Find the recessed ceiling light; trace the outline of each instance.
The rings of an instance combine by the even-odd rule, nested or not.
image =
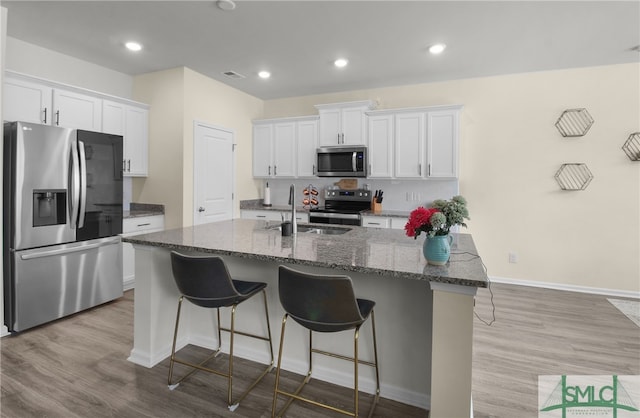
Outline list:
[[[341,68],[347,66],[348,62],[348,60],[343,58],[339,58],[334,61],[334,65],[339,68]]]
[[[441,53],[445,50],[446,46],[445,44],[435,44],[430,47],[429,48],[429,52],[432,54],[436,55]]]
[[[125,47],[131,51],[135,51],[136,52],[141,50],[142,49],[142,45],[136,42],[130,41],[125,44]]]
[[[221,10],[230,11],[235,9],[236,5],[233,0],[218,0],[216,3],[217,5]]]
[[[263,79],[267,79],[270,78],[271,74],[270,72],[266,71],[260,71],[258,74],[259,77]]]

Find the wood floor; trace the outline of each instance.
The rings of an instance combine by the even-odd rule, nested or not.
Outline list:
[[[166,387],[168,361],[164,361],[150,370],[125,361],[132,345],[133,311],[133,291],[120,300],[74,316],[1,340],[0,376],[1,382],[0,415],[6,417],[268,417],[275,373],[268,375],[233,413],[227,410],[225,379],[199,372],[173,392]],[[537,417],[537,375],[558,374],[640,374],[640,329],[608,302],[605,297],[509,285],[493,285],[497,321],[489,327],[475,320],[473,401],[475,417]],[[426,417],[428,411],[382,399],[376,410],[376,417]],[[337,399],[337,406],[348,406],[350,395],[349,390],[313,380],[309,393],[322,399]],[[321,418],[340,415],[294,403],[287,417]],[[491,316],[489,292],[483,288],[478,294],[476,311],[483,320]],[[252,362],[237,360],[238,387],[258,370]],[[284,383],[293,387],[298,377],[286,372]],[[367,411],[371,397],[364,394],[361,407]],[[189,346],[187,355],[199,355],[202,349]]]

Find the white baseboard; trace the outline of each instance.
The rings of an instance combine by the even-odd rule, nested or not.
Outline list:
[[[1,325],[3,326],[0,329],[0,338],[6,336],[10,335],[9,331],[8,333],[8,329],[5,325]]]
[[[536,281],[517,279],[493,276],[490,276],[490,281],[496,283],[534,287],[582,293],[593,294],[626,298],[640,299],[640,292],[618,290],[614,289],[590,287],[559,283],[542,282]]]
[[[125,291],[130,290],[135,288],[135,275],[134,277],[133,275],[129,277],[124,279],[123,284],[123,290]]]

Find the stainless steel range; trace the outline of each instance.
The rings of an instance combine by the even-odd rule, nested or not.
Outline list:
[[[342,189],[324,189],[324,196],[325,204],[324,208],[314,208],[310,210],[310,222],[313,223],[355,225],[361,226],[361,213],[370,209],[371,203],[371,191],[363,189],[348,190]]]

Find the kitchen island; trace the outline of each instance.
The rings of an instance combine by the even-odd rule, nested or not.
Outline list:
[[[451,261],[445,266],[428,266],[422,255],[422,238],[413,241],[398,230],[351,227],[341,235],[300,232],[295,236],[283,237],[275,224],[262,221],[236,219],[124,238],[136,248],[136,291],[134,307],[134,346],[129,360],[149,368],[169,356],[178,295],[171,272],[170,250],[186,253],[207,253],[222,256],[234,278],[267,282],[268,299],[273,339],[278,342],[283,311],[278,300],[277,273],[279,264],[318,274],[347,274],[353,279],[356,296],[376,301],[376,320],[381,379],[381,396],[429,409],[432,417],[471,415],[471,376],[474,297],[477,287],[487,287],[487,279],[470,234],[454,234]],[[211,348],[218,346],[212,313],[187,304],[183,309],[183,320],[189,325],[180,328],[179,347],[190,344]],[[282,368],[301,374],[306,372],[305,333],[301,327],[293,327],[288,334]],[[345,386],[352,386],[352,375],[341,363],[331,358],[314,360],[314,377]],[[254,315],[261,315],[261,301],[247,301],[238,311],[237,328],[264,333]],[[320,347],[349,354],[351,334],[320,334],[316,340]],[[269,363],[265,349],[238,337],[235,355],[263,363]],[[365,324],[361,331],[361,358],[372,356],[370,325]],[[374,389],[374,378],[367,368],[361,368],[361,390],[371,393]]]

